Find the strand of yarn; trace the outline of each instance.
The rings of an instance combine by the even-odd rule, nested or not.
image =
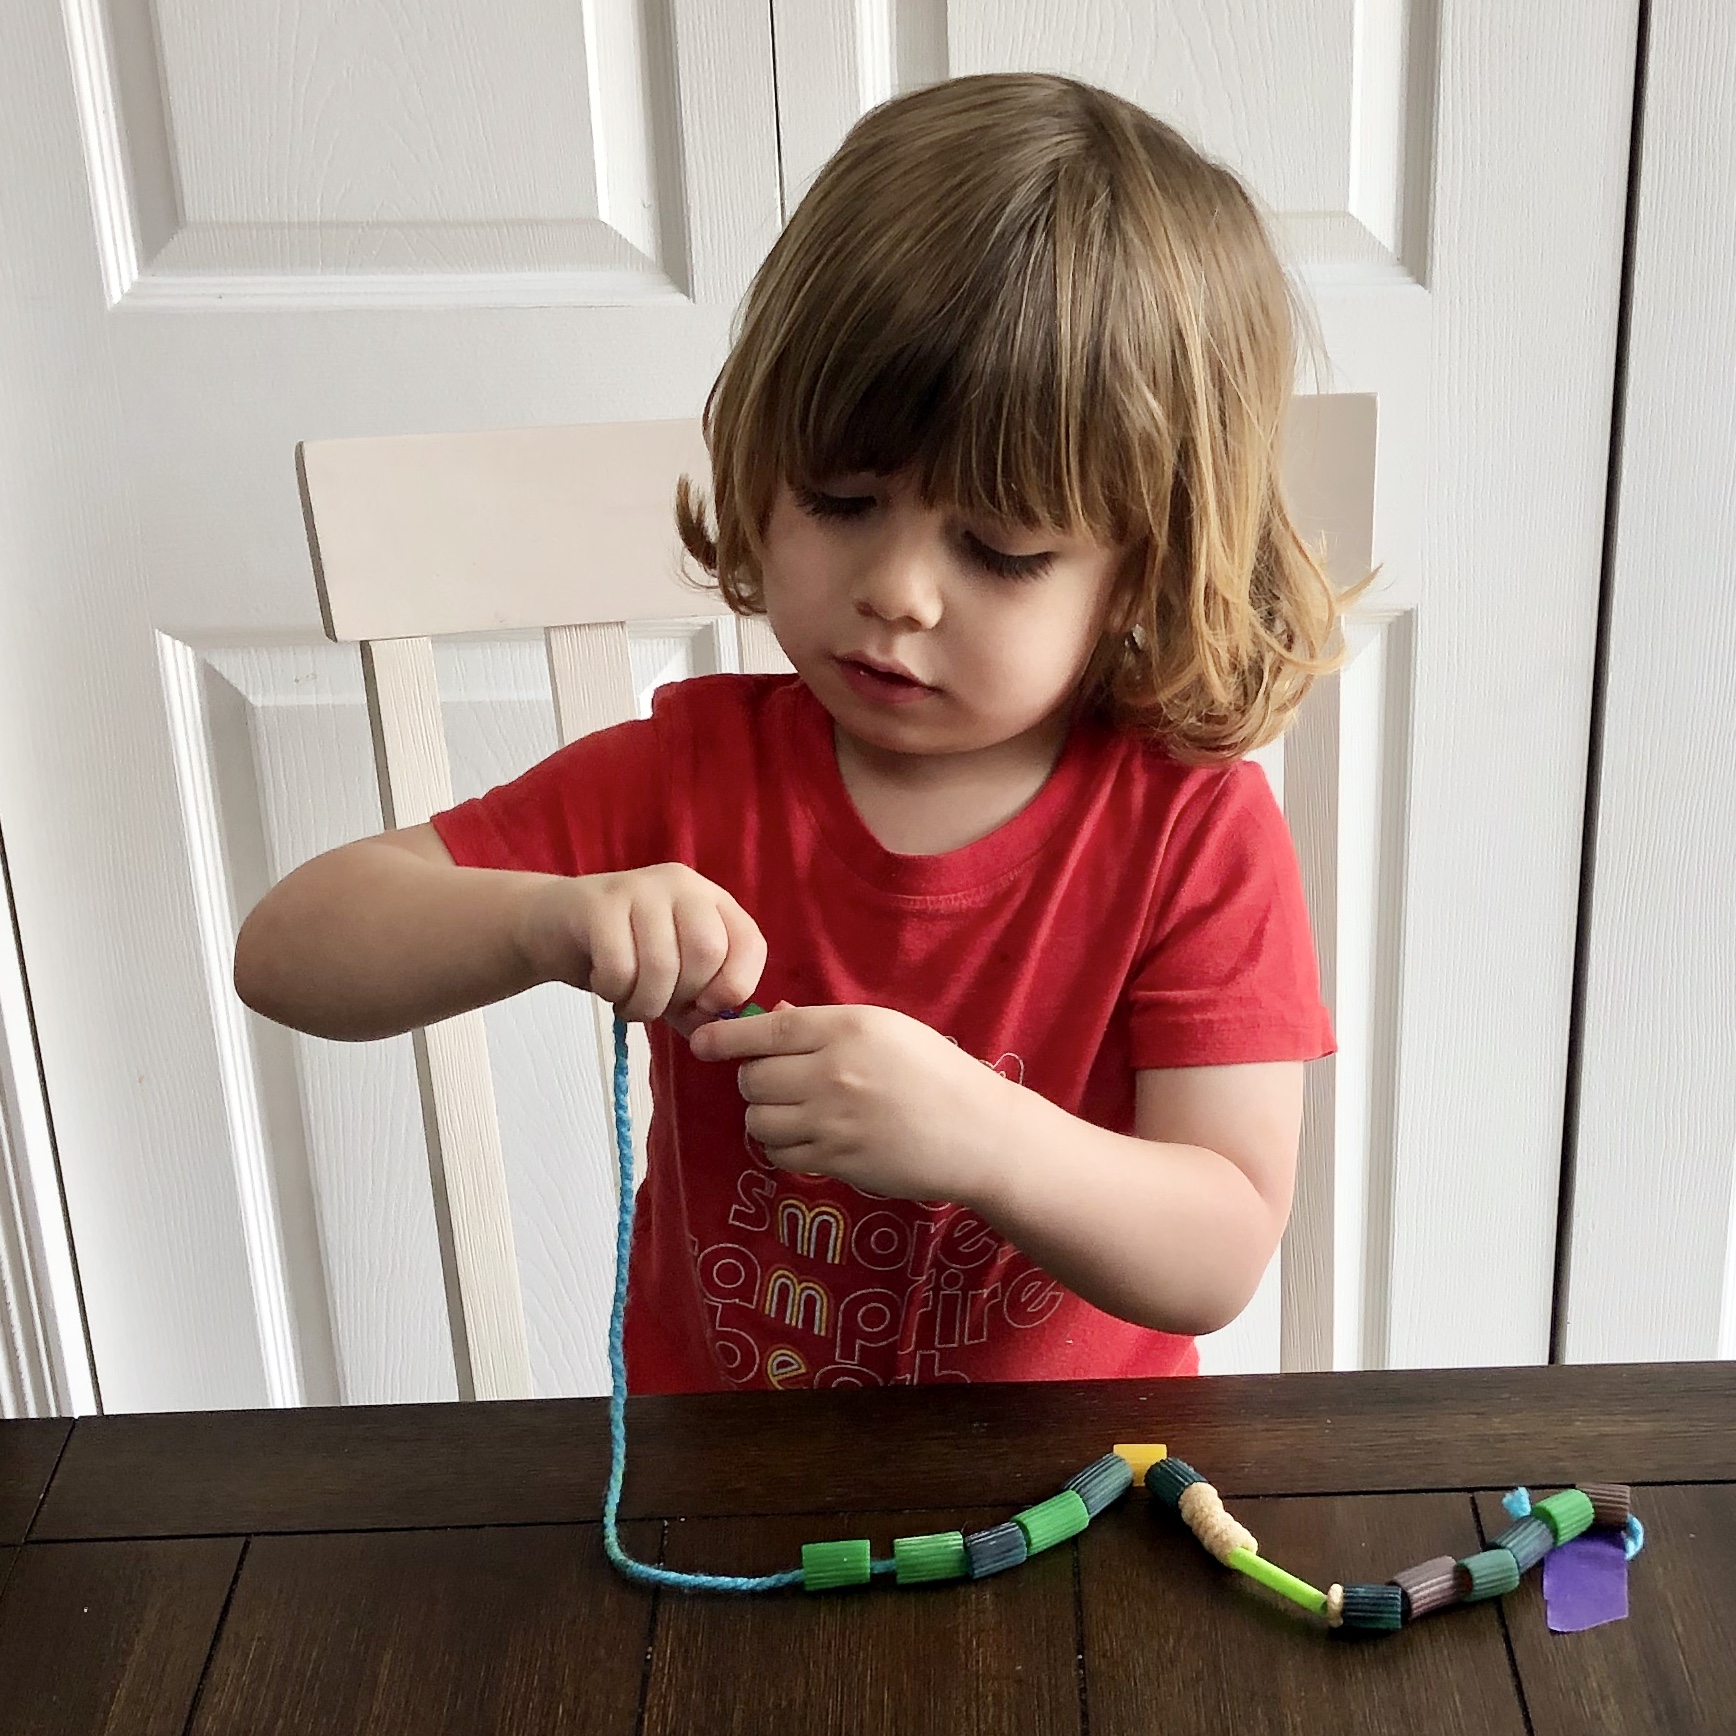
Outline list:
[[[1208,1482],[1201,1481],[1190,1484],[1182,1490],[1177,1505],[1182,1518],[1208,1552],[1225,1565],[1233,1565],[1229,1558],[1232,1551],[1243,1548],[1253,1555],[1259,1554],[1256,1538],[1225,1511],[1217,1490]]]
[[[602,1517],[604,1547],[610,1561],[626,1576],[641,1583],[693,1591],[749,1593],[775,1590],[803,1583],[803,1572],[798,1569],[756,1577],[682,1572],[639,1561],[628,1554],[619,1539],[617,1517],[626,1460],[625,1405],[627,1383],[624,1352],[624,1322],[630,1252],[635,1209],[627,1036],[625,1023],[617,1017],[614,1023],[614,1127],[619,1180],[615,1281],[608,1336],[611,1383],[609,1418],[611,1459]],[[870,1564],[873,1572],[892,1572],[896,1562],[890,1558]]]

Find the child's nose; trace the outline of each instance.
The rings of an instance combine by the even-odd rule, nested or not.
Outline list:
[[[888,622],[906,623],[919,630],[932,628],[940,619],[941,599],[938,578],[929,561],[919,550],[895,547],[882,551],[859,576],[854,597],[857,612]]]

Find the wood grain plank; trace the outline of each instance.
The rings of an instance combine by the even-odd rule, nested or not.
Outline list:
[[[730,1394],[633,1400],[624,1514],[659,1517],[895,1509],[909,1504],[1020,1503],[1042,1497],[1116,1441],[1163,1440],[1232,1496],[1456,1489],[1571,1480],[1591,1464],[1617,1465],[1631,1482],[1736,1478],[1736,1363],[1389,1372],[815,1393]],[[606,1405],[601,1400],[80,1418],[31,1535],[64,1538],[592,1520],[598,1514],[607,1462]]]
[[[1063,1545],[1017,1571],[979,1583],[900,1588],[882,1580],[865,1590],[810,1595],[799,1590],[755,1596],[666,1596],[661,1606],[646,1698],[644,1736],[759,1736],[768,1731],[825,1731],[828,1736],[915,1736],[962,1731],[1030,1732],[1053,1736],[1080,1728],[1072,1547]],[[890,1553],[893,1536],[977,1527],[1007,1518],[1005,1509],[951,1510],[756,1520],[688,1520],[670,1524],[664,1553],[669,1565],[694,1570],[757,1573],[797,1566],[804,1541],[868,1536],[878,1557]]]
[[[100,1732],[141,1736],[179,1736],[186,1722],[243,1547],[239,1538],[30,1545],[19,1552],[0,1604],[0,1736],[56,1736]]]
[[[1172,1517],[1136,1495],[1093,1523],[1080,1552],[1089,1727],[1093,1736],[1162,1732],[1167,1736],[1234,1736],[1240,1732],[1334,1732],[1334,1736],[1478,1731],[1479,1736],[1525,1736],[1525,1722],[1495,1609],[1486,1606],[1447,1611],[1396,1634],[1347,1639],[1215,1563]],[[1471,1503],[1464,1495],[1432,1494],[1237,1501],[1232,1510],[1260,1540],[1261,1553],[1323,1589],[1333,1581],[1377,1581],[1436,1554],[1467,1554],[1479,1544]]]
[[[1593,1729],[1601,1736],[1725,1736],[1736,1720],[1736,1656],[1731,1647],[1736,1617],[1736,1484],[1635,1488],[1634,1505],[1646,1527],[1647,1545],[1629,1566],[1629,1619],[1571,1635],[1548,1632],[1540,1571],[1533,1571],[1503,1605],[1535,1736],[1576,1736]],[[1495,1493],[1477,1499],[1485,1531],[1493,1536],[1508,1523]]]
[[[67,1418],[0,1420],[0,1544],[22,1543],[64,1447],[71,1424]]]
[[[193,1720],[194,1735],[367,1731],[372,1736],[439,1731],[581,1731],[593,1736],[633,1731],[652,1615],[653,1595],[623,1581],[604,1559],[597,1525],[267,1537],[252,1542]],[[629,1527],[629,1547],[656,1557],[658,1526]]]

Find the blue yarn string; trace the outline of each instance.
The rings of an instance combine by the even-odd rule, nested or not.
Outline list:
[[[635,1208],[627,1035],[626,1025],[618,1017],[614,1023],[614,1124],[619,1180],[615,1281],[609,1326],[611,1459],[602,1517],[605,1552],[618,1570],[637,1582],[692,1591],[747,1593],[776,1590],[803,1583],[801,1569],[759,1576],[722,1575],[679,1572],[639,1561],[626,1553],[619,1538],[617,1516],[624,1475],[626,1449],[625,1408],[627,1382],[624,1352],[624,1319]],[[892,1569],[893,1561],[873,1564],[877,1572]]]

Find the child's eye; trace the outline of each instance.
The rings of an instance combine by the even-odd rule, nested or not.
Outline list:
[[[872,495],[841,495],[824,493],[807,487],[795,487],[793,493],[801,509],[816,519],[858,519],[876,504]]]
[[[1021,555],[1010,554],[993,547],[967,531],[963,539],[969,556],[985,570],[999,577],[1015,579],[1031,579],[1041,576],[1052,564],[1055,557],[1053,550]]]

